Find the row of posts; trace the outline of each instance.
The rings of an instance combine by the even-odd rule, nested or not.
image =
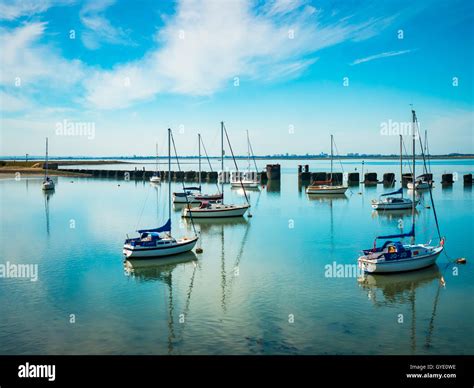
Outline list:
[[[370,185],[383,184],[389,186],[395,185],[395,173],[384,173],[383,176],[382,181],[379,181],[378,176],[376,172],[370,172],[364,173],[363,181],[361,181],[359,172],[349,172],[344,177],[343,173],[332,173],[332,183],[337,184],[342,184],[345,178],[347,180],[347,184],[353,186],[361,184]],[[301,181],[311,182],[316,181],[326,181],[331,178],[331,174],[326,172],[309,172],[309,165],[298,165],[298,176]],[[455,181],[456,174],[450,173],[442,174],[441,183],[443,185],[452,185]],[[465,185],[473,185],[473,174],[465,174],[463,177],[463,181]],[[403,187],[406,187],[408,182],[412,182],[412,174],[403,174],[402,179],[402,183]],[[427,180],[433,181],[433,174],[424,174]]]

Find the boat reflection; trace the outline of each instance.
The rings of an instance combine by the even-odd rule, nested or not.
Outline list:
[[[50,235],[50,200],[53,196],[55,192],[54,188],[53,190],[43,191],[45,208],[46,227],[46,231],[48,236]]]
[[[410,339],[412,352],[416,353],[417,344],[416,333],[417,335],[416,322],[416,290],[425,287],[431,286],[436,288],[431,315],[429,323],[424,346],[429,347],[431,346],[434,324],[443,278],[438,266],[436,264],[432,266],[421,270],[401,273],[383,274],[363,274],[358,280],[360,287],[367,292],[368,299],[370,299],[376,308],[391,307],[402,305],[406,305],[410,306],[411,314],[411,320]]]
[[[199,259],[194,252],[190,251],[178,255],[166,258],[148,259],[144,260],[136,259],[129,259],[124,261],[124,268],[126,275],[137,279],[148,280],[165,280],[171,276],[171,272],[179,265],[191,264]]]
[[[309,201],[316,201],[322,203],[332,203],[338,201],[347,201],[348,197],[344,194],[308,194],[306,195]]]
[[[406,218],[411,218],[412,216],[412,210],[410,209],[398,209],[396,210],[373,210],[371,215],[373,219],[380,218],[382,218],[388,220],[396,220]],[[415,209],[415,215],[419,215],[419,210]]]
[[[168,355],[173,353],[175,344],[182,341],[190,308],[191,298],[195,279],[196,271],[199,266],[197,256],[191,251],[176,256],[163,259],[152,259],[142,260],[132,259],[124,261],[125,274],[130,277],[138,281],[159,281],[166,284],[168,292],[167,299],[167,322],[168,336],[167,341]],[[174,270],[179,266],[187,266],[193,264],[193,271],[190,278],[186,293],[186,298],[184,302],[184,307],[180,316],[179,331],[175,327],[175,296],[173,293],[173,280],[172,275]]]

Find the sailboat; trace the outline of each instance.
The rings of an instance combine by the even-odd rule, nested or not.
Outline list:
[[[223,197],[222,193],[208,194],[202,194],[201,189],[201,180],[202,182],[201,173],[201,144],[203,144],[202,139],[200,134],[198,134],[198,142],[199,156],[198,158],[199,162],[198,183],[198,187],[184,187],[183,192],[173,192],[173,202],[176,204],[199,203],[206,201],[220,201]]]
[[[334,141],[333,139],[333,135],[331,135],[331,164],[330,179],[325,181],[313,181],[311,185],[307,187],[306,192],[308,194],[344,194],[349,187],[345,185],[333,185],[333,145]]]
[[[408,271],[424,268],[433,265],[444,248],[444,238],[441,237],[436,213],[432,196],[430,195],[431,200],[437,227],[438,235],[440,241],[438,245],[420,244],[415,244],[415,190],[412,190],[412,227],[410,232],[394,235],[379,236],[375,238],[373,248],[369,249],[363,250],[363,255],[358,258],[358,267],[365,272],[370,273],[386,273]],[[413,176],[415,176],[415,141],[416,135],[415,124],[417,123],[416,114],[412,109],[413,127]],[[404,244],[400,241],[394,241],[391,239],[402,239],[406,237],[411,237],[411,244]],[[381,247],[377,247],[377,240],[387,240]]]
[[[394,210],[409,209],[412,207],[413,203],[411,199],[403,197],[403,184],[402,180],[403,174],[403,152],[402,154],[403,140],[402,135],[400,135],[400,187],[397,191],[381,194],[379,198],[380,199],[372,200],[372,208],[376,210]],[[415,202],[415,206],[419,203],[413,199]],[[396,197],[393,195],[400,195],[400,197]]]
[[[44,180],[42,184],[42,189],[45,191],[50,191],[55,189],[55,186],[53,181],[48,175],[48,138],[46,138],[46,145],[45,164],[45,173]]]
[[[433,183],[432,179],[431,178],[432,176],[429,170],[425,168],[425,173],[417,177],[416,178],[414,182],[408,182],[406,187],[410,190],[427,190],[431,188]],[[427,132],[425,129],[425,155],[429,158],[428,140],[427,136]],[[420,141],[421,143],[421,138]]]
[[[127,238],[124,243],[123,252],[127,259],[144,258],[142,259],[150,258],[163,257],[187,252],[193,249],[198,239],[197,235],[191,238],[185,237],[178,239],[171,236],[171,180],[168,180],[168,193],[169,217],[167,221],[163,226],[157,228],[137,230],[140,236],[136,238]],[[168,129],[168,171],[170,174],[171,168],[171,129]]]
[[[247,196],[246,195],[247,203],[242,205],[234,204],[223,204],[223,179],[221,179],[221,189],[222,201],[218,203],[212,203],[208,201],[202,201],[200,206],[195,207],[187,206],[183,209],[182,215],[183,217],[202,218],[211,218],[234,217],[243,216],[250,207]],[[224,123],[221,121],[221,171],[224,172]]]
[[[161,178],[160,174],[158,170],[158,144],[156,144],[156,166],[155,171],[152,177],[150,178],[150,182],[153,183],[159,183],[161,182]]]
[[[258,171],[256,167],[256,172],[254,177],[252,177],[253,173],[250,170],[250,164],[251,153],[253,158],[253,152],[251,152],[251,146],[249,136],[248,129],[247,132],[247,155],[248,165],[247,170],[242,177],[237,177],[231,181],[231,187],[236,188],[241,188],[242,186],[246,188],[258,188],[259,184],[258,175]]]

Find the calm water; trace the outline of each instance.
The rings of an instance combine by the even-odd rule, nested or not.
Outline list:
[[[325,278],[326,264],[355,264],[360,249],[370,247],[376,234],[396,232],[400,218],[410,227],[410,214],[374,214],[369,201],[385,190],[381,185],[372,188],[354,187],[343,197],[310,199],[298,185],[296,166],[302,161],[284,161],[281,183],[251,193],[252,217],[238,220],[196,222],[205,253],[188,255],[165,262],[123,263],[122,246],[124,238],[139,227],[155,227],[167,218],[167,183],[157,188],[146,182],[131,182],[101,179],[58,178],[55,194],[44,195],[41,190],[41,178],[0,179],[1,232],[0,236],[1,262],[38,264],[39,280],[0,278],[0,354],[353,354],[474,354],[473,306],[474,274],[472,269],[473,233],[473,189],[462,187],[462,173],[473,172],[473,163],[464,161],[433,163],[436,184],[434,195],[448,254],[452,257],[467,257],[468,265],[449,265],[446,256],[440,256],[437,266],[422,271],[389,276],[369,276],[363,284],[355,278]],[[437,237],[432,212],[420,205],[417,217],[418,242]],[[181,221],[179,209],[173,209],[174,235],[192,234],[191,224]],[[440,188],[440,173],[459,172],[461,181],[450,188]],[[379,172],[399,172],[396,163],[372,161],[369,170]],[[226,187],[226,202],[243,202],[241,193]],[[313,171],[327,168],[327,162],[310,162]],[[345,171],[361,170],[360,164],[344,163]],[[215,185],[206,185],[206,192],[215,192]],[[445,278],[446,286],[440,287],[440,275]]]

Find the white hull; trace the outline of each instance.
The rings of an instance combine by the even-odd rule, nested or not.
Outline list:
[[[161,182],[161,178],[156,176],[152,176],[150,179],[150,182],[153,183],[159,183]]]
[[[233,205],[217,204],[209,208],[201,208],[197,207],[193,208],[183,208],[183,217],[202,218],[213,218],[236,217],[243,216],[249,208],[249,205]]]
[[[337,186],[321,185],[317,185],[315,186],[311,186],[307,187],[306,192],[308,194],[344,194],[348,188],[347,186],[341,186],[343,185]]]
[[[359,268],[368,273],[387,273],[411,271],[421,269],[433,265],[444,248],[440,246],[435,248],[429,253],[419,257],[388,261],[384,260],[376,260],[370,259],[365,256],[361,256],[358,260]]]
[[[46,181],[48,182],[43,182],[42,187],[43,190],[46,191],[50,191],[55,189],[55,186],[53,181]]]
[[[195,237],[190,239],[177,239],[176,242],[168,244],[158,245],[155,247],[134,247],[128,244],[124,244],[123,254],[128,258],[148,258],[165,257],[182,253],[187,252],[193,249],[198,239],[199,238]]]
[[[191,203],[199,203],[200,201],[196,199],[194,195],[188,195],[187,198],[183,196],[175,196],[173,193],[173,203],[178,203],[182,204]]]
[[[235,188],[241,188],[242,186],[246,188],[258,188],[259,184],[259,182],[254,181],[250,181],[242,180],[242,182],[236,181],[238,182],[231,182],[231,186]]]
[[[427,182],[422,182],[420,183],[416,183],[415,185],[415,189],[418,190],[427,190],[430,188],[430,184]],[[407,184],[407,188],[410,190],[413,190],[413,186],[414,187],[412,182],[408,182]]]
[[[402,202],[389,202],[377,200],[373,200],[372,203],[372,208],[376,210],[396,210],[411,209],[412,207],[412,200],[406,199]],[[418,202],[419,201],[415,201],[415,206],[417,206]]]

